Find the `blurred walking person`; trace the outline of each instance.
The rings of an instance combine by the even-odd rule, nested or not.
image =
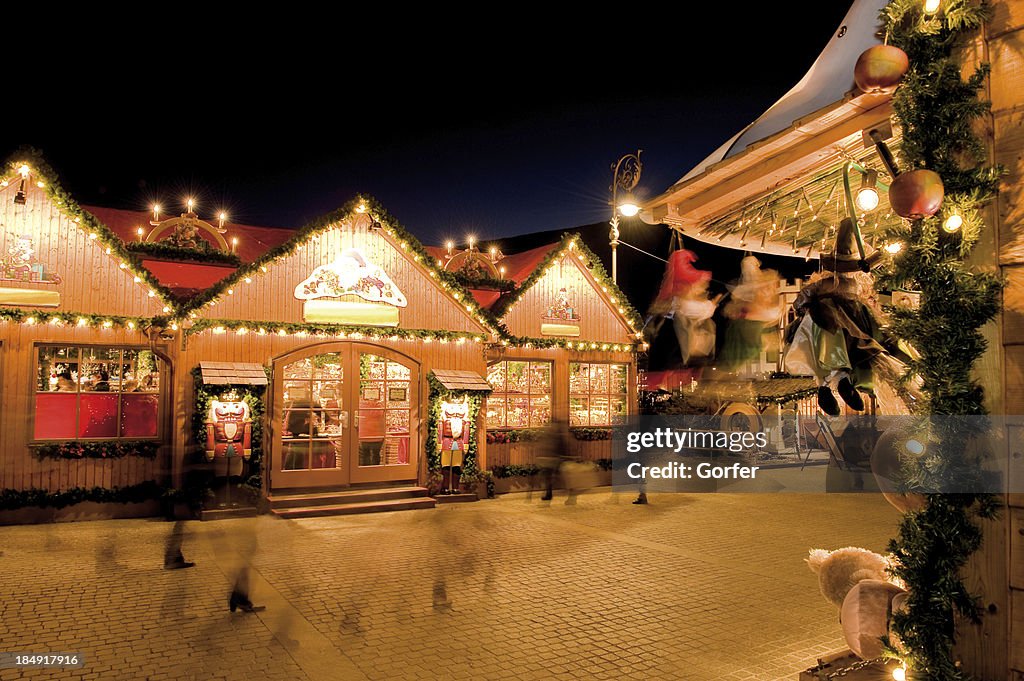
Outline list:
[[[541,499],[545,501],[552,501],[555,478],[561,466],[569,458],[568,445],[568,423],[562,420],[553,418],[544,429],[538,442],[535,461],[544,478],[545,492]]]

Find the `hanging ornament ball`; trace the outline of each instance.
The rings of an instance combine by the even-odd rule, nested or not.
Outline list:
[[[899,48],[891,45],[876,45],[863,52],[857,60],[854,70],[854,79],[858,88],[865,93],[872,94],[888,94],[894,91],[909,68],[909,62],[907,54]]]
[[[919,169],[901,174],[894,180],[889,189],[889,201],[894,212],[901,217],[911,219],[918,219],[932,216],[940,209],[944,196],[944,187],[940,176],[933,171],[925,169]]]
[[[898,484],[905,459],[919,455],[924,451],[921,440],[925,438],[909,429],[894,426],[885,431],[878,440],[870,458],[870,467],[877,485],[883,496],[892,506],[902,513],[921,510],[927,505],[927,499],[923,494],[912,492],[900,493]]]

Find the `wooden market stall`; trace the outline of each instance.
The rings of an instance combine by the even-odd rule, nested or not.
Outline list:
[[[574,456],[592,460],[608,458],[607,430],[636,411],[637,314],[604,274],[598,259],[573,237],[523,254],[482,253],[477,246],[426,249],[371,200],[362,198],[297,231],[202,220],[191,203],[180,216],[79,206],[61,190],[42,158],[18,157],[6,163],[0,195],[0,375],[4,408],[0,414],[0,482],[7,508],[151,500],[167,489],[215,488],[215,505],[241,483],[283,516],[350,511],[355,502],[379,508],[423,507],[436,489],[440,466],[454,465],[474,490],[490,466],[533,460],[527,447],[512,455],[504,441],[528,441],[553,418],[572,421]],[[108,513],[154,513],[149,506],[104,506]],[[452,371],[466,379],[451,384]]]

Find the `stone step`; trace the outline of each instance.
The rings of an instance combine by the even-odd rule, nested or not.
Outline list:
[[[469,502],[477,502],[479,499],[476,493],[460,493],[458,494],[440,494],[435,497],[438,504],[464,503]]]
[[[301,507],[282,508],[272,509],[272,513],[283,518],[303,518],[383,512],[434,508],[436,504],[435,499],[428,497],[414,497],[375,501]]]
[[[271,509],[304,508],[318,506],[335,506],[354,503],[363,503],[428,497],[428,490],[424,487],[408,486],[406,487],[381,488],[329,491],[299,494],[272,494],[268,498]]]

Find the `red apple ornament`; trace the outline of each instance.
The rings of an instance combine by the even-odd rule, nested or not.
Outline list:
[[[909,62],[907,54],[899,48],[891,45],[876,45],[863,52],[857,60],[854,71],[854,80],[858,88],[865,93],[872,94],[889,94],[894,91],[909,68]]]
[[[944,187],[940,176],[933,171],[925,169],[919,169],[900,174],[892,183],[888,192],[890,204],[894,212],[901,217],[911,219],[919,219],[931,216],[938,212],[941,207],[944,196]]]

